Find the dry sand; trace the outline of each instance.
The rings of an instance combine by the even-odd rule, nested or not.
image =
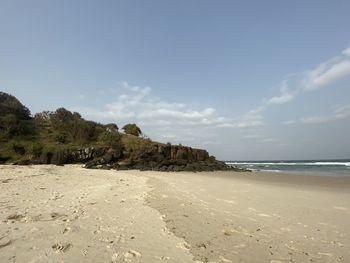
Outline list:
[[[325,178],[275,174],[221,172],[209,173],[169,173],[153,172],[88,170],[76,165],[66,166],[0,166],[0,262],[272,262],[350,262],[350,180],[346,178]]]

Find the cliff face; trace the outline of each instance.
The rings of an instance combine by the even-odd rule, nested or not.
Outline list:
[[[124,149],[102,148],[97,148],[93,147],[82,149],[60,151],[54,152],[50,152],[33,159],[18,162],[15,164],[54,164],[58,165],[78,163],[84,163],[86,168],[103,169],[115,169],[119,170],[134,169],[145,170],[168,171],[203,171],[226,170],[232,169],[223,162],[215,160],[215,157],[209,155],[207,151],[202,149],[195,149],[190,147],[174,145],[166,145],[155,143],[150,147],[132,152],[128,152]]]
[[[153,146],[143,151],[139,151],[126,157],[125,161],[117,161],[117,165],[121,168],[134,169],[168,171],[201,171],[224,170],[230,169],[225,163],[216,160],[215,157],[210,157],[207,151],[202,149],[194,149],[190,147],[174,145],[153,144]]]

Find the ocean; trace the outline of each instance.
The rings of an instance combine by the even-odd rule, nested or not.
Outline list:
[[[333,160],[292,160],[284,161],[286,160],[264,161],[226,161],[226,164],[240,167],[249,169],[253,171],[270,172],[281,172],[299,174],[311,175],[332,176],[350,176],[350,159],[335,159]]]

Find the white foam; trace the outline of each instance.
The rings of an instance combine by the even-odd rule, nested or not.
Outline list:
[[[294,162],[293,163],[289,162],[226,162],[226,164],[231,165],[246,165],[252,167],[250,166],[257,165],[261,165],[265,166],[270,165],[277,165],[296,166],[304,166],[308,165],[319,166],[345,166],[350,167],[350,162],[302,162],[298,163]]]

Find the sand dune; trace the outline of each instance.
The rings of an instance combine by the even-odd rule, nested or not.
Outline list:
[[[276,262],[350,262],[349,248],[350,244],[350,191],[348,179],[333,179],[310,177],[303,177],[225,172],[215,173],[174,173],[122,171],[88,170],[76,165],[62,167],[56,166],[0,166],[0,262]]]

